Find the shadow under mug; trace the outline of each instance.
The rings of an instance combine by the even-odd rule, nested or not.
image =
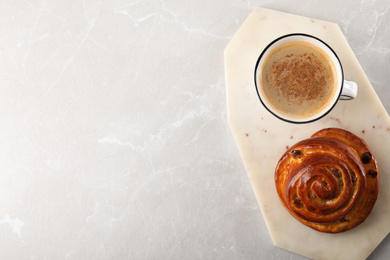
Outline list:
[[[350,100],[356,98],[358,87],[355,82],[344,80],[344,74],[341,62],[336,54],[330,46],[320,39],[311,35],[299,33],[295,33],[293,34],[288,34],[280,37],[271,42],[262,52],[257,60],[254,73],[256,90],[259,98],[264,107],[272,114],[276,117],[284,121],[292,123],[309,123],[318,120],[328,114],[335,106],[339,100]],[[335,68],[337,78],[335,94],[329,98],[331,99],[327,106],[314,115],[310,115],[306,117],[299,117],[289,116],[280,112],[272,106],[270,102],[266,97],[262,88],[262,84],[261,80],[264,63],[267,59],[269,54],[279,46],[289,42],[305,42],[316,46],[323,50],[333,63]]]

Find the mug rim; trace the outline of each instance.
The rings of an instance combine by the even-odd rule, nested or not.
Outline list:
[[[344,73],[342,64],[338,56],[334,50],[325,42],[319,38],[315,36],[309,34],[301,33],[289,33],[291,34],[286,34],[279,37],[270,42],[262,51],[257,60],[255,65],[254,76],[255,89],[257,93],[259,99],[264,108],[273,115],[277,118],[281,120],[289,123],[300,124],[310,123],[318,120],[324,117],[330,113],[336,105],[340,99],[341,94],[344,86]],[[290,117],[283,117],[279,115],[268,107],[263,100],[259,92],[258,81],[258,70],[260,62],[267,51],[269,49],[277,42],[285,38],[295,36],[301,36],[311,38],[317,40],[323,44],[332,52],[340,67],[341,81],[340,86],[339,93],[334,96],[338,96],[337,97],[331,106],[327,110],[326,112],[316,117],[306,120],[301,120],[297,121]]]

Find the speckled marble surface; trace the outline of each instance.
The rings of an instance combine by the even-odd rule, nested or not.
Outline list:
[[[229,127],[227,117],[223,51],[247,16],[256,8],[263,7],[337,23],[386,109],[390,112],[390,27],[390,5],[387,0],[369,1],[258,1],[119,1],[53,1],[38,0],[34,1],[1,1],[0,6],[0,81],[1,94],[0,121],[1,125],[0,170],[0,257],[7,259],[306,259],[273,245]],[[390,257],[390,239],[388,235],[368,259],[385,259]]]
[[[365,260],[390,232],[390,177],[387,173],[390,169],[390,164],[387,157],[390,144],[390,119],[344,36],[337,24],[264,8],[256,8],[248,17],[225,49],[225,63],[228,116],[231,129],[268,230],[274,245],[316,260],[336,259],[351,260]],[[354,133],[364,139],[369,145],[378,162],[380,185],[378,200],[372,212],[365,222],[352,230],[336,234],[327,234],[312,230],[294,219],[281,204],[275,186],[274,175],[276,164],[287,149],[302,140],[306,139],[319,130],[332,127],[340,128]],[[329,114],[317,121],[306,124],[291,124],[278,119],[269,113],[260,102],[253,85],[254,77],[254,68],[257,58],[268,43],[281,36],[294,32],[306,33],[318,37],[330,45],[337,54],[342,64],[345,78],[355,81],[359,87],[356,99],[345,101],[339,101]],[[313,191],[314,187],[310,186],[305,192]]]

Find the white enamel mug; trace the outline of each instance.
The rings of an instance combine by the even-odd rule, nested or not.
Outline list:
[[[344,74],[341,62],[336,54],[330,46],[320,39],[311,35],[297,33],[282,36],[271,42],[262,52],[257,60],[254,73],[256,90],[259,98],[264,107],[272,114],[281,120],[292,123],[309,123],[318,120],[328,114],[335,106],[339,100],[348,100],[355,99],[358,91],[358,87],[356,83],[352,81],[348,81],[344,79]],[[337,76],[337,82],[335,94],[329,98],[331,99],[327,106],[317,113],[306,117],[298,117],[288,116],[275,109],[265,96],[264,91],[262,91],[262,84],[261,80],[263,67],[268,55],[276,48],[281,45],[292,41],[305,42],[313,44],[323,50],[329,57],[334,64]]]

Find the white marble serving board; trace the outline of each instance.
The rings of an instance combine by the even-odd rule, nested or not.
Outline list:
[[[390,162],[387,158],[390,141],[390,118],[379,99],[337,24],[275,11],[267,9],[260,8],[253,11],[239,29],[225,50],[225,69],[226,73],[228,118],[234,138],[236,142],[274,245],[314,259],[366,259],[390,231]],[[352,230],[337,234],[327,234],[318,232],[303,225],[293,218],[283,207],[278,198],[274,183],[274,170],[277,162],[286,149],[301,140],[309,137],[315,132],[326,127],[337,127],[351,131],[365,140],[375,154],[379,165],[380,187],[378,200],[372,212],[365,222]],[[277,119],[263,108],[256,94],[253,79],[254,67],[257,59],[264,47],[274,39],[282,35],[296,32],[311,34],[327,42],[337,53],[343,65],[346,79],[354,81],[359,85],[358,97],[351,101],[340,101],[332,112],[317,122],[301,125],[287,123]]]

